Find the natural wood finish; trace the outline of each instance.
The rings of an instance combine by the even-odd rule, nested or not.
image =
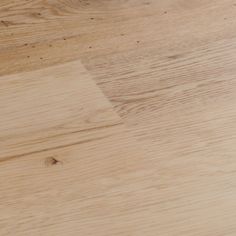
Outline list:
[[[138,205],[142,195],[141,186],[146,187],[145,181],[142,177],[149,165],[141,150],[137,152],[137,145],[127,133],[120,119],[113,111],[109,103],[95,85],[79,62],[71,63],[33,72],[1,77],[0,105],[1,109],[0,131],[1,135],[0,176],[1,180],[0,187],[1,191],[0,200],[0,235],[80,235],[119,235],[123,232],[136,232],[132,225],[137,219],[133,215],[133,206]],[[141,211],[140,216],[139,224],[141,224]]]
[[[148,0],[94,1],[54,0],[16,1],[2,0],[0,4],[0,104],[1,111],[0,122],[0,177],[7,180],[0,184],[1,193],[0,235],[87,235],[104,236],[108,235],[187,236],[232,236],[236,234],[236,189],[236,163],[235,159],[236,149],[236,82],[235,78],[236,72],[236,4],[234,0]],[[80,62],[64,63],[80,59]]]

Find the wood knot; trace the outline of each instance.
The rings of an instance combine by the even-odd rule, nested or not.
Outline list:
[[[62,162],[56,158],[52,156],[47,158],[46,158],[45,162],[46,166],[52,166],[60,164],[62,164]]]
[[[1,20],[1,23],[6,27],[10,26],[11,24],[12,26],[12,22],[3,20]]]

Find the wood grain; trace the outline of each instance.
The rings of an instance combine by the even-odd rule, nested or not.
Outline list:
[[[27,152],[32,153],[36,152],[40,149],[53,149],[62,145],[69,145],[75,141],[93,140],[102,128],[111,127],[120,124],[119,117],[113,113],[111,106],[102,95],[85,70],[77,61],[71,63],[42,70],[21,74],[2,77],[0,81],[1,97],[0,101],[1,113],[0,121],[1,125],[1,136],[2,146],[0,153],[0,160],[27,154]],[[101,100],[101,102],[94,102],[97,101]]]
[[[68,235],[183,236],[232,236],[236,234],[236,164],[235,159],[236,143],[236,42],[236,4],[234,0],[145,0],[93,1],[55,0],[13,1],[1,0],[0,6],[0,177],[5,180],[0,183],[0,235]]]
[[[79,62],[75,62],[33,72],[1,77],[0,105],[1,109],[0,175],[2,180],[0,184],[1,193],[0,200],[0,235],[75,235],[103,235],[107,234],[116,235],[138,231],[131,227],[137,219],[132,217],[134,204],[142,206],[139,194],[141,187],[139,180],[144,182],[141,186],[146,187],[143,177],[146,170],[142,168],[149,165],[142,151],[137,151],[137,144],[126,134],[124,126],[118,116],[113,112],[112,107],[93,82]]]

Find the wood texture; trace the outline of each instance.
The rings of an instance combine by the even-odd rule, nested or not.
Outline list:
[[[146,170],[142,168],[149,165],[141,151],[137,151],[137,146],[125,131],[123,124],[103,95],[97,88],[79,62],[71,63],[33,72],[1,77],[0,105],[1,109],[0,177],[2,180],[0,184],[1,193],[0,200],[0,235],[103,235],[107,234],[116,235],[137,231],[137,229],[132,230],[132,225],[137,219],[132,216],[134,209],[133,207],[141,202],[141,188],[139,181],[144,181],[142,187],[146,187],[145,180],[141,178]]]
[[[0,184],[1,193],[0,228],[1,235],[99,235],[196,236],[232,236],[236,234],[236,163],[235,159],[236,149],[236,77],[236,3],[232,0],[153,0],[86,1],[60,0],[11,1],[3,0],[0,4],[0,152],[0,175],[5,181]]]

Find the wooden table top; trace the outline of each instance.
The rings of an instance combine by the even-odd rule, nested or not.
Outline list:
[[[103,0],[99,1],[85,0],[0,0],[0,193],[0,236],[85,236],[232,236],[236,235],[236,21],[236,2],[232,0]]]

